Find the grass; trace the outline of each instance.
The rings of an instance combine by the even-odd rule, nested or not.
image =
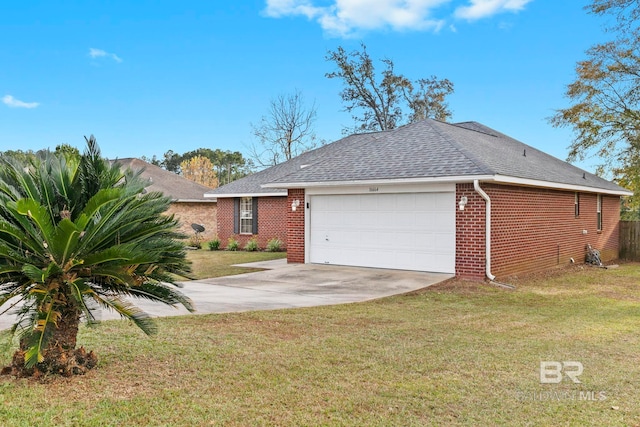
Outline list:
[[[92,330],[82,328],[79,339],[84,346],[95,350],[101,357],[99,367],[83,377],[43,381],[0,379],[0,418],[5,426],[20,425],[350,425],[354,426],[491,425],[640,425],[640,352],[640,264],[626,264],[615,270],[580,268],[519,279],[516,291],[461,281],[450,281],[419,292],[363,303],[316,308],[183,317],[159,320],[160,334],[149,339],[127,322],[109,321]],[[585,366],[580,383],[540,384],[539,364],[544,361],[579,361]],[[13,349],[0,349],[0,362],[8,364]],[[580,392],[593,392],[595,400],[580,400]]]
[[[234,275],[262,270],[257,268],[237,267],[232,265],[238,264],[279,259],[286,257],[286,252],[256,252],[234,251],[211,251],[203,249],[188,251],[187,256],[192,263],[193,274],[196,279],[200,279]]]

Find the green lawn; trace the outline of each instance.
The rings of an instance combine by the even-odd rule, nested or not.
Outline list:
[[[187,253],[188,259],[192,262],[192,266],[194,277],[198,279],[209,278],[233,275],[257,271],[261,269],[257,269],[242,267],[234,267],[233,264],[238,264],[279,259],[287,257],[285,252],[264,252],[224,251],[192,250]]]
[[[571,425],[640,426],[640,264],[627,264],[612,270],[584,268],[519,280],[515,291],[454,280],[416,293],[364,303],[317,308],[185,317],[159,320],[159,335],[150,339],[126,322],[106,322],[96,329],[81,329],[80,343],[98,352],[100,365],[84,377],[43,381],[0,379],[0,418],[2,425],[229,425],[233,426],[288,425],[416,426],[429,425]],[[540,384],[539,371],[540,361],[577,361],[583,363],[582,383]],[[7,365],[12,351],[6,347],[0,350],[1,361]]]

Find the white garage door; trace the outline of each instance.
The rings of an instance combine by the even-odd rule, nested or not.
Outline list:
[[[310,196],[310,235],[309,262],[316,263],[450,273],[455,273],[455,193],[451,192],[428,193],[369,194],[353,195],[320,195]]]

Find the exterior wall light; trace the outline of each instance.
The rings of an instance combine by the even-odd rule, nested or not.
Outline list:
[[[463,211],[465,207],[468,202],[468,200],[466,196],[462,196],[458,204],[459,206],[459,210]]]
[[[295,212],[297,208],[300,204],[300,200],[297,199],[293,201],[291,205],[291,209],[294,213]]]

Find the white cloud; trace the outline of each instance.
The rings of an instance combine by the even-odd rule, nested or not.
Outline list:
[[[531,0],[470,0],[470,5],[458,7],[455,11],[455,17],[470,20],[475,20],[492,16],[504,12],[517,12],[523,9]]]
[[[98,58],[105,57],[110,58],[119,63],[121,63],[122,59],[116,55],[117,54],[107,52],[101,49],[91,48],[89,50],[89,56],[92,58]]]
[[[470,21],[488,17],[505,12],[518,12],[533,0],[266,0],[265,16],[277,18],[288,16],[302,16],[318,22],[324,31],[330,36],[347,37],[357,36],[363,32],[384,29],[390,29],[395,31],[424,30],[438,31],[454,18],[463,19]],[[452,2],[465,5],[456,7],[452,16],[436,16],[437,8]],[[449,27],[455,33],[455,27]]]
[[[38,107],[40,104],[37,102],[26,102],[16,99],[10,95],[6,95],[2,98],[2,102],[6,105],[13,108],[25,108],[30,109]]]
[[[396,31],[415,30],[439,30],[444,24],[444,20],[432,18],[432,11],[439,6],[449,2],[449,0],[333,0],[330,4],[322,6],[314,5],[313,0],[267,0],[266,15],[272,17],[295,16],[304,16],[311,20],[316,20],[329,35],[345,37],[354,36],[357,32],[389,28]]]

